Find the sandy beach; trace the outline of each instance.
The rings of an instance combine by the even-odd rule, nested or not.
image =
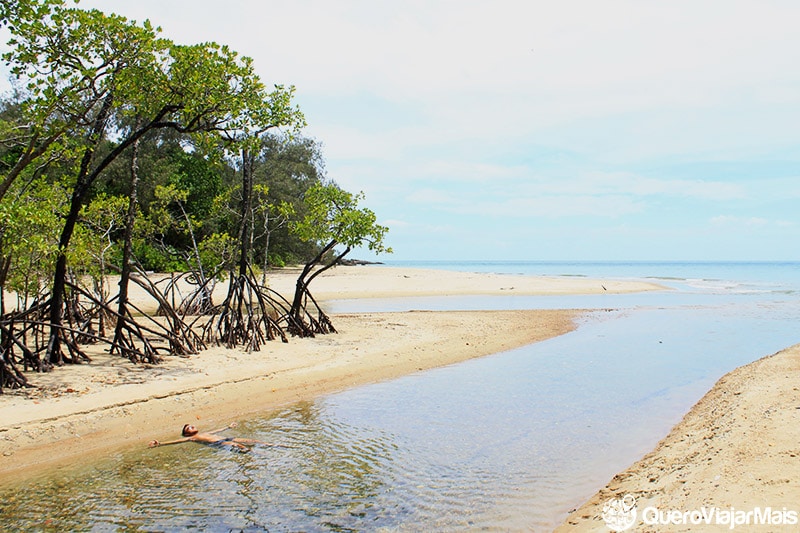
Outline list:
[[[267,344],[259,353],[213,348],[188,358],[167,357],[164,363],[150,367],[136,365],[96,350],[92,363],[65,367],[46,374],[33,374],[28,377],[37,388],[5,391],[0,400],[0,474],[21,476],[91,456],[103,456],[128,447],[145,446],[148,440],[174,438],[184,421],[208,428],[315,396],[507,350],[571,331],[579,311],[483,311],[413,312],[333,315],[337,334]],[[580,294],[658,290],[662,287],[646,283],[452,272],[403,268],[361,267],[340,267],[315,280],[312,290],[319,300],[372,297],[489,294]],[[270,275],[270,288],[290,296],[297,270],[287,269]],[[156,305],[139,292],[131,297],[144,310],[153,310]],[[214,295],[219,299],[226,288],[220,284]]]
[[[651,532],[703,530],[724,531],[732,529],[724,513],[706,523],[702,515],[688,516],[686,522],[649,525],[643,521],[646,509],[654,508],[660,511],[700,512],[712,517],[713,507],[725,511],[735,510],[743,523],[734,524],[733,529],[741,531],[796,531],[800,524],[787,522],[758,525],[746,513],[769,508],[779,513],[776,519],[793,518],[783,510],[800,514],[800,407],[800,344],[739,368],[726,375],[712,388],[650,453],[611,480],[607,485],[571,515],[557,531],[610,531],[603,518],[603,507],[609,500],[621,498],[628,494],[634,496],[638,513],[636,526],[631,531]]]

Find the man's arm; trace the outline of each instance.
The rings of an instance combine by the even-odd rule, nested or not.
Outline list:
[[[211,431],[209,431],[209,433],[214,434],[236,427],[238,424],[238,422],[233,422],[227,426],[223,428],[216,429]]]
[[[192,439],[189,437],[179,439],[170,441],[160,442],[157,440],[153,440],[149,442],[149,447],[156,447],[160,446],[176,444],[186,442]]]

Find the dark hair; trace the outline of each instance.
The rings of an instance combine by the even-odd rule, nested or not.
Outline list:
[[[187,428],[191,427],[190,426],[190,424],[185,424],[183,427],[182,432],[182,436],[188,436],[187,433]]]

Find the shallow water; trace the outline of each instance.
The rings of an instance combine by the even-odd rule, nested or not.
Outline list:
[[[724,372],[799,341],[800,305],[780,287],[757,294],[712,286],[702,280],[676,282],[675,293],[606,297],[593,307],[621,309],[590,313],[576,331],[555,339],[488,357],[335,394],[240,423],[235,434],[289,445],[293,448],[258,448],[244,455],[193,444],[131,451],[98,465],[63,470],[51,476],[0,489],[0,525],[9,530],[265,531],[549,530],[612,476],[651,449]],[[498,303],[487,297],[469,299],[469,308],[490,308]],[[431,303],[448,309],[452,300]],[[511,299],[522,308],[533,304]]]

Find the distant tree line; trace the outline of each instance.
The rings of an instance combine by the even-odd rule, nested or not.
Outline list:
[[[159,362],[162,353],[195,353],[211,342],[257,350],[264,339],[335,331],[307,289],[311,280],[360,245],[381,253],[386,228],[377,224],[374,212],[357,206],[362,197],[344,191],[326,176],[319,143],[300,134],[306,119],[293,102],[294,86],[265,86],[255,72],[250,59],[214,42],[182,46],[160,36],[157,28],[98,11],[77,9],[67,0],[0,0],[0,24],[12,34],[3,60],[13,80],[13,90],[0,104],[0,389],[28,385],[19,367],[46,372],[55,365],[89,360],[83,345],[106,341],[110,350],[137,362]],[[285,298],[268,290],[267,269],[290,263],[304,264],[294,295]],[[149,271],[186,273],[196,289],[173,306],[166,289],[147,279]],[[128,284],[139,283],[158,303],[161,319],[144,323],[128,299]],[[229,293],[222,304],[210,298],[215,282],[229,280]],[[107,274],[120,275],[119,286],[108,287]]]

